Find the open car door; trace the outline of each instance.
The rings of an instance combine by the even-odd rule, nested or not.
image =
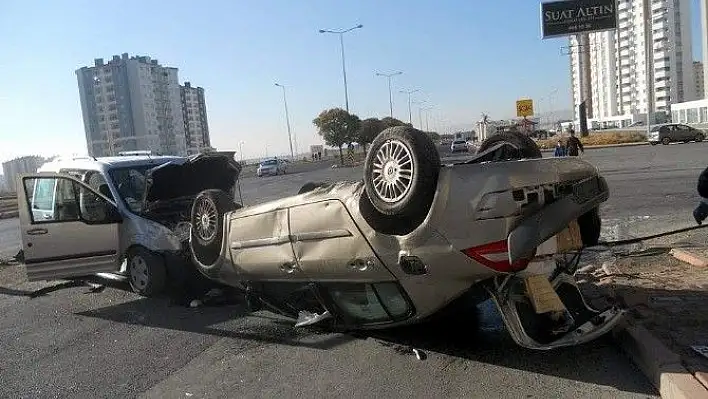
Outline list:
[[[18,176],[18,199],[21,233],[27,277],[29,281],[59,279],[71,277],[92,275],[96,273],[117,271],[120,267],[120,245],[119,234],[122,218],[115,204],[80,181],[66,174],[48,173],[37,173]]]

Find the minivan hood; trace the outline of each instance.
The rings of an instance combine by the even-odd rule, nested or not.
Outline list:
[[[150,170],[147,174],[144,199],[146,204],[155,201],[164,201],[182,197],[195,196],[201,191],[209,189],[218,189],[232,193],[242,169],[241,165],[234,160],[232,152],[214,152],[201,154],[172,161],[165,163]]]

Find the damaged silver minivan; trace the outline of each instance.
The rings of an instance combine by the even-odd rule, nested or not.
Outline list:
[[[233,196],[241,167],[234,159],[232,153],[206,153],[191,157],[132,155],[99,158],[87,157],[54,160],[42,166],[37,173],[18,177],[18,197],[24,260],[29,280],[43,280],[99,274],[111,278],[127,278],[133,290],[142,296],[154,296],[164,291],[170,281],[182,281],[193,276],[188,244],[190,229],[190,210],[195,196],[203,190],[217,189]]]

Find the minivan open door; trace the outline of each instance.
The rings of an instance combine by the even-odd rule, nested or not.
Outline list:
[[[114,272],[120,269],[120,224],[123,218],[113,202],[80,181],[68,175],[53,173],[20,174],[17,181],[18,199],[21,233],[27,277],[29,281],[58,279],[90,275],[103,272]]]

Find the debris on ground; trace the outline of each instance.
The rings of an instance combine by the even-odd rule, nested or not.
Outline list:
[[[417,349],[413,348],[412,350],[418,360],[422,360],[420,361],[427,359],[427,355],[424,351]]]

